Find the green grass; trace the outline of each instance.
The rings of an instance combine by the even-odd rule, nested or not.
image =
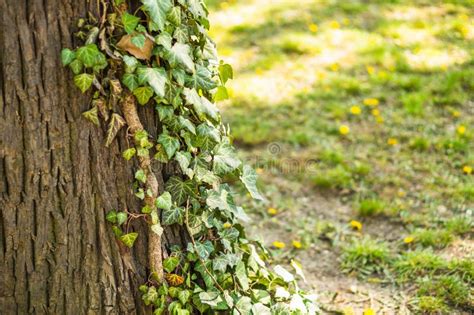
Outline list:
[[[236,77],[227,84],[232,99],[220,105],[225,122],[229,123],[232,135],[244,159],[262,169],[263,189],[271,205],[282,211],[275,217],[265,213],[269,205],[248,201],[246,209],[261,216],[264,222],[280,223],[282,233],[304,241],[305,248],[316,248],[328,239],[340,257],[342,270],[366,275],[390,270],[397,282],[422,288],[417,278],[426,277],[438,284],[455,278],[472,285],[472,260],[462,257],[440,257],[459,241],[473,240],[474,177],[462,171],[465,165],[474,167],[474,109],[472,99],[474,92],[474,3],[470,0],[317,1],[207,0],[211,13],[211,32],[225,61],[233,64]],[[453,299],[424,284],[426,292],[412,293],[420,313],[451,312],[457,307]],[[318,203],[322,198],[349,210],[327,209]],[[356,218],[362,221],[362,231],[350,230],[346,223]],[[351,242],[354,233],[363,234],[362,240]],[[349,133],[341,135],[340,126],[348,126]],[[406,235],[413,237],[413,242],[402,243]],[[276,145],[279,149],[277,153],[270,150]],[[459,126],[466,126],[464,132],[459,132]]]

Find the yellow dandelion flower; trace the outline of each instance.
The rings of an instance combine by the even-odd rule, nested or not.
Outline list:
[[[452,112],[452,116],[456,118],[460,117],[461,115],[461,113],[459,111],[455,110],[453,111]]]
[[[384,121],[383,117],[379,116],[376,117],[376,121],[378,124],[382,124]]]
[[[467,165],[463,167],[463,172],[468,175],[471,175],[473,171],[473,168],[470,166]]]
[[[375,311],[373,309],[369,308],[368,308],[363,311],[363,315],[376,315]]]
[[[337,72],[339,70],[340,66],[336,63],[335,63],[331,65],[330,68],[333,72]]]
[[[466,127],[463,125],[461,125],[456,128],[458,129],[456,129],[458,134],[460,135],[464,135],[466,132]]]
[[[406,196],[406,192],[402,190],[399,190],[397,193],[398,197],[402,198]]]
[[[383,80],[386,79],[387,79],[388,75],[385,71],[381,71],[378,73],[378,77]]]
[[[368,98],[364,99],[363,103],[368,106],[375,106],[379,105],[379,100],[375,98]]]
[[[361,113],[361,108],[358,106],[352,106],[350,109],[351,114],[356,115],[360,115]]]
[[[229,7],[229,3],[227,2],[222,2],[221,1],[220,6],[222,9],[227,9]]]
[[[257,67],[255,71],[256,74],[258,75],[262,75],[264,72],[262,68],[258,67]]]
[[[394,146],[398,144],[398,140],[394,138],[390,138],[387,140],[387,144],[393,146]]]
[[[227,222],[223,224],[223,227],[226,229],[230,228],[232,226],[231,223]]]
[[[310,24],[309,24],[308,28],[311,32],[316,33],[318,30],[318,25],[317,25],[313,23],[312,23]]]
[[[203,96],[203,92],[202,89],[199,89],[198,92],[199,96],[203,97],[201,96]]]
[[[294,240],[292,242],[293,247],[297,249],[303,248],[302,247],[302,243],[300,241]]]
[[[414,237],[412,236],[408,236],[406,237],[405,237],[403,241],[405,244],[409,244],[413,242],[414,241]]]
[[[276,215],[278,212],[278,210],[274,208],[271,207],[267,209],[267,213],[271,215]]]
[[[339,129],[339,133],[342,135],[346,135],[349,134],[350,130],[350,128],[346,125],[341,125]]]
[[[338,29],[340,28],[340,24],[339,22],[334,20],[333,22],[332,20],[329,24],[330,28],[334,29]]]
[[[350,223],[350,226],[355,229],[359,231],[363,230],[362,229],[362,223],[356,220],[352,220]]]
[[[348,18],[344,18],[342,22],[342,24],[347,26],[348,25],[350,24],[350,20]]]
[[[274,241],[272,244],[275,248],[280,249],[282,249],[286,247],[286,244],[283,242],[278,241]]]
[[[375,72],[375,68],[372,66],[366,66],[366,70],[369,75],[373,75]]]
[[[373,116],[377,117],[380,116],[380,110],[378,109],[373,109],[371,112]]]
[[[316,75],[319,80],[321,80],[325,79],[326,75],[327,74],[321,71],[318,71]]]

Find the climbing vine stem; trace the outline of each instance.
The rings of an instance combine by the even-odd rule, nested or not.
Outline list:
[[[150,280],[140,288],[144,303],[153,307],[154,314],[230,313],[235,314],[313,314],[318,310],[311,298],[299,289],[294,276],[283,267],[277,265],[272,272],[262,258],[267,256],[265,249],[257,242],[247,239],[241,222],[249,220],[244,210],[234,202],[232,190],[225,179],[237,178],[253,198],[264,201],[256,186],[257,176],[253,169],[238,159],[227,129],[222,123],[216,103],[226,99],[229,94],[224,84],[234,76],[231,66],[218,59],[215,44],[206,33],[209,26],[207,7],[199,0],[172,0],[110,1],[98,0],[99,19],[92,15],[79,21],[76,35],[84,44],[74,49],[66,48],[61,51],[61,62],[72,71],[74,84],[84,93],[91,91],[91,107],[82,115],[97,126],[106,125],[107,133],[104,145],[108,147],[120,136],[131,137],[130,146],[121,153],[126,161],[137,159],[138,169],[134,170],[135,182],[131,183],[135,196],[142,201],[142,208],[133,212],[109,210],[106,216],[118,241],[130,248],[143,233],[147,236]],[[162,244],[161,238],[168,228],[180,228],[190,241],[187,246]],[[153,107],[159,122],[157,130],[146,130],[140,119],[141,107]],[[125,223],[137,218],[147,220],[147,231],[130,231],[122,229]],[[159,181],[164,164],[176,170],[164,183]],[[127,125],[127,132],[120,131]]]

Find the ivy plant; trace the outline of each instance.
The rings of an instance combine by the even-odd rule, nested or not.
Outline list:
[[[231,177],[238,178],[254,199],[263,199],[256,186],[257,175],[253,169],[239,160],[215,103],[229,97],[225,83],[233,77],[232,67],[218,59],[215,44],[207,34],[209,24],[207,7],[199,0],[146,0],[131,2],[116,0],[102,3],[101,17],[78,21],[80,30],[76,35],[85,43],[75,49],[64,48],[61,53],[61,63],[72,71],[74,84],[84,93],[91,91],[91,108],[82,115],[97,126],[102,121],[108,125],[105,145],[109,147],[121,129],[127,124],[132,145],[121,153],[126,161],[137,159],[139,168],[134,171],[136,181],[132,184],[136,197],[143,201],[143,207],[133,213],[111,210],[106,216],[118,241],[130,248],[143,232],[149,234],[150,280],[140,287],[144,304],[153,306],[155,315],[162,314],[226,313],[233,314],[312,314],[317,311],[314,302],[298,288],[294,275],[281,266],[270,269],[263,260],[268,254],[260,244],[247,239],[241,222],[248,219],[243,209],[234,202],[232,191],[224,179]],[[173,247],[163,261],[161,250],[161,235],[165,226],[179,224],[188,233],[190,241],[186,247]],[[140,121],[137,111],[141,106],[153,106],[161,126],[157,138],[152,138]],[[178,171],[159,189],[156,178],[150,166],[153,160],[178,165]],[[128,221],[139,218],[148,221],[148,231],[127,232]],[[297,264],[292,264],[296,272],[301,275],[301,271]]]

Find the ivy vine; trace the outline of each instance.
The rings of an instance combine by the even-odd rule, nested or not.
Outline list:
[[[74,83],[83,93],[94,90],[90,109],[82,115],[99,127],[101,120],[108,124],[105,146],[110,146],[121,128],[127,125],[134,144],[122,153],[125,160],[137,159],[139,167],[135,172],[135,196],[144,201],[140,212],[109,211],[106,216],[118,240],[131,248],[141,232],[125,233],[123,227],[131,219],[142,218],[148,222],[149,264],[150,280],[140,287],[144,304],[153,306],[154,314],[228,313],[233,314],[315,314],[316,307],[312,300],[299,289],[294,276],[280,265],[271,271],[262,259],[268,254],[260,244],[247,239],[241,222],[248,219],[243,209],[235,204],[230,187],[224,180],[230,176],[238,177],[254,199],[263,199],[256,186],[257,175],[253,169],[239,160],[215,103],[229,97],[225,83],[233,77],[232,67],[218,60],[215,43],[206,35],[209,25],[206,6],[199,0],[142,0],[135,8],[123,0],[107,1],[101,0],[101,16],[80,20],[77,36],[84,41],[83,46],[73,49],[64,48],[61,53],[62,64],[70,68],[74,75]],[[191,240],[186,248],[172,247],[164,260],[161,251],[162,227],[175,224],[182,226],[188,233]],[[154,106],[161,124],[158,138],[152,138],[140,121],[137,111],[138,106]],[[163,163],[177,163],[180,173],[170,177],[161,189],[151,167],[153,159]],[[298,264],[293,263],[296,273],[302,274]]]

